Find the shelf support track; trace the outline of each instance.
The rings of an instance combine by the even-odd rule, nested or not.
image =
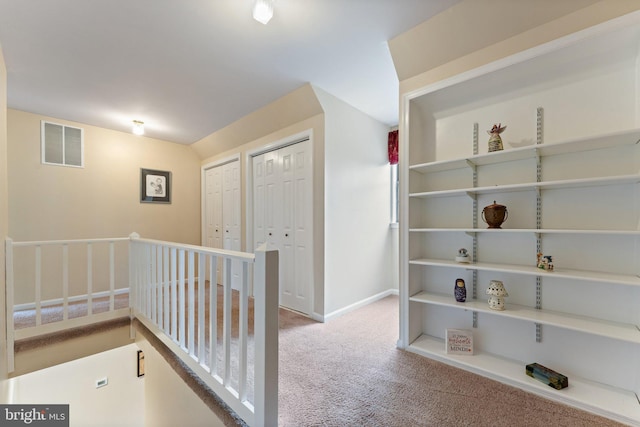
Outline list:
[[[539,145],[543,144],[544,111],[542,107],[537,107],[536,130],[536,144]],[[537,186],[536,193],[536,229],[539,230],[542,228],[542,208],[541,189]],[[540,276],[536,276],[536,309],[542,309],[542,279]],[[536,178],[537,182],[542,182],[542,165],[540,153],[536,152]],[[536,233],[536,253],[542,253],[542,242],[541,233]],[[536,342],[539,343],[542,341],[542,325],[538,323],[535,324],[536,332]]]
[[[472,220],[473,224],[472,225],[474,230],[478,228],[478,207],[477,194],[472,195],[472,207],[473,211]],[[473,124],[473,154],[478,155],[479,127],[478,122]],[[473,233],[472,248],[472,262],[476,264],[478,257],[478,246],[477,239],[478,241],[477,233]],[[472,273],[472,297],[475,301],[477,298],[477,279],[478,273],[475,268]],[[475,189],[478,185],[478,177],[476,164],[472,165],[473,181],[473,186]],[[472,315],[473,328],[478,328],[478,313],[473,310]]]

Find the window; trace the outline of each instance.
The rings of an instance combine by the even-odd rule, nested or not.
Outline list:
[[[399,212],[399,189],[398,168],[398,164],[392,164],[390,166],[391,202],[391,224],[398,224]]]
[[[68,166],[75,167],[83,167],[83,129],[42,121],[41,126],[42,163]]]

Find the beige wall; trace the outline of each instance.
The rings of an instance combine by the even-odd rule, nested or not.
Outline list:
[[[2,240],[0,247],[0,259],[4,260],[5,256],[4,243],[4,239],[8,233],[8,207],[7,172],[7,105],[6,101],[7,95],[7,73],[1,46],[0,47],[0,236]],[[4,401],[5,393],[6,389],[4,380],[7,374],[6,369],[6,326],[4,316],[0,316],[0,401]],[[0,307],[2,307],[0,312],[4,313],[5,301],[5,263],[0,261]]]
[[[145,426],[156,427],[192,426],[223,427],[223,422],[203,402],[178,375],[175,371],[145,338],[139,332],[135,342],[144,352],[145,361],[144,392],[145,414]]]
[[[232,150],[236,147],[261,139],[266,135],[274,134],[283,129],[322,113],[322,108],[317,100],[310,84],[306,84],[301,87],[229,125],[213,133],[191,145],[201,158],[208,158],[217,156],[221,153]]]
[[[640,2],[632,0],[464,0],[458,4],[389,41],[389,46],[400,81],[400,93],[405,93],[561,37],[633,11],[640,9]]]
[[[9,109],[8,114],[8,155],[11,160],[9,167],[9,235],[15,240],[36,240],[88,238],[126,236],[135,231],[145,237],[193,244],[199,242],[200,222],[200,188],[199,159],[190,147],[159,140]],[[77,168],[43,165],[40,160],[40,122],[44,120],[84,128],[85,168]],[[172,172],[172,205],[140,203],[140,169],[144,167]]]

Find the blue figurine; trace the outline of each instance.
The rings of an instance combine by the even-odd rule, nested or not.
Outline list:
[[[465,302],[466,300],[466,289],[464,280],[460,278],[458,278],[455,283],[454,292],[455,298],[457,302]]]

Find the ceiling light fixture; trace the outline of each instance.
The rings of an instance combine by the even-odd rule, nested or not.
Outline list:
[[[257,21],[265,25],[266,25],[273,16],[273,0],[256,0],[253,9],[253,18]]]
[[[132,132],[136,135],[143,135],[144,133],[144,122],[136,120],[133,120],[133,125]]]

